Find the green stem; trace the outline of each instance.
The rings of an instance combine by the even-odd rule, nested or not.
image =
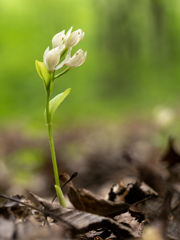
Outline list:
[[[59,201],[60,205],[65,207],[67,206],[66,203],[64,196],[60,187],[60,184],[58,170],[56,158],[54,143],[53,139],[52,128],[52,124],[50,119],[49,108],[50,96],[50,92],[47,92],[46,105],[46,120],[48,128],[49,140],[51,152],[53,166],[55,181],[55,187]]]
[[[67,67],[66,69],[54,77],[54,79],[55,79],[61,76],[70,70],[70,67]]]
[[[54,172],[55,181],[56,185],[60,187],[60,184],[58,171],[56,159],[54,144],[52,133],[52,125],[51,123],[49,124],[48,125],[49,141],[50,145],[52,160]]]
[[[46,101],[46,121],[47,125],[50,124],[50,119],[49,108],[50,96],[50,92],[47,92]]]

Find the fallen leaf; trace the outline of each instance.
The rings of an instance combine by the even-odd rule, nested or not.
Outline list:
[[[134,216],[135,218],[138,222],[140,222],[147,220],[145,218],[145,214],[144,213],[137,210],[137,208],[132,205],[129,209],[129,212],[133,218]]]
[[[35,207],[28,204],[24,203],[19,200],[0,194],[0,197],[2,197],[19,203],[28,207],[44,213],[44,215],[49,216],[53,219],[64,223],[68,226],[68,229],[70,227],[73,232],[78,233],[85,233],[91,230],[96,230],[100,228],[112,230],[110,231],[119,238],[130,237],[137,237],[136,233],[133,233],[133,232],[130,228],[107,217],[105,217],[72,209],[61,207],[35,195],[35,194],[31,193],[31,196],[35,198],[40,203],[44,209],[38,209]]]
[[[3,207],[10,208],[11,212],[14,214],[15,218],[20,219],[22,219],[23,222],[30,214],[31,216],[31,212],[30,210],[27,206],[23,205],[20,204],[16,202],[9,201],[3,205],[5,206]],[[29,203],[29,202],[25,196],[21,195],[22,196],[18,195],[14,195],[12,196],[13,198],[25,203]]]
[[[117,183],[119,184],[113,185],[113,186],[110,191],[108,195],[109,195],[109,200],[117,202],[124,202],[130,204],[134,204],[141,201],[153,196],[158,196],[157,192],[156,192],[146,184],[144,182],[138,183],[138,182],[130,184],[127,185],[127,187],[123,187],[122,182]]]
[[[91,191],[84,189],[75,189],[75,188],[72,182],[72,181],[67,184],[68,188],[68,194],[67,194],[71,202],[76,209],[79,210],[88,212],[103,216],[110,216],[112,217],[121,213],[126,212],[130,205],[127,203],[115,203],[111,201],[107,200],[100,196],[91,192]],[[65,182],[70,178],[68,174],[64,173],[65,174],[60,175],[60,180],[64,182]]]
[[[142,234],[144,227],[144,222],[139,223],[134,216],[133,218],[129,212],[125,212],[127,213],[124,213],[115,217],[114,219],[120,223],[124,224],[129,225],[135,235],[141,237],[142,235]]]

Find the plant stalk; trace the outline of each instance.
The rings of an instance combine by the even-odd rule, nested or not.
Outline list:
[[[46,105],[46,120],[48,128],[49,140],[51,152],[53,166],[55,181],[55,187],[58,198],[60,205],[65,207],[67,206],[66,203],[65,199],[60,186],[59,176],[57,164],[55,150],[53,138],[52,129],[52,124],[50,120],[49,108],[50,96],[50,92],[47,92]]]

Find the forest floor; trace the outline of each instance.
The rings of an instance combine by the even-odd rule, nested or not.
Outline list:
[[[63,191],[67,200],[68,207],[61,207],[56,200],[52,202],[55,195],[51,162],[48,144],[46,140],[35,140],[25,137],[21,134],[2,132],[0,139],[1,170],[0,185],[0,239],[24,239],[28,240],[43,239],[92,239],[96,240],[109,239],[123,239],[166,240],[180,239],[180,170],[180,157],[175,140],[171,138],[167,139],[166,144],[162,149],[151,142],[155,129],[148,125],[136,124],[132,126],[126,126],[126,131],[112,127],[108,129],[101,128],[101,130],[90,129],[82,130],[78,129],[65,131],[55,135],[55,142],[58,165],[61,170],[60,175],[61,186],[65,183]],[[44,160],[40,168],[35,173],[26,189],[19,192],[17,187],[7,170],[11,167],[15,166],[9,159],[14,156],[14,153],[27,148],[44,150]],[[73,174],[73,181],[67,182]]]

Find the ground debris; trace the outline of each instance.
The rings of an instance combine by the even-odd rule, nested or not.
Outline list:
[[[93,164],[98,161],[99,166],[103,164],[104,168],[96,167],[96,172],[104,176],[97,181],[100,190],[103,180],[106,179],[106,174],[113,177],[113,173],[109,174],[110,169],[115,172],[116,178],[112,177],[110,184],[106,188],[106,198],[95,191],[83,188],[76,188],[73,183],[81,182],[83,186],[83,180],[80,168],[72,169],[79,172],[77,178],[67,183],[63,189],[67,194],[72,205],[66,208],[59,206],[56,202],[52,203],[53,193],[48,198],[52,196],[51,200],[39,196],[31,192],[27,192],[23,195],[15,195],[11,197],[1,194],[0,197],[9,201],[1,203],[0,212],[0,239],[24,239],[28,240],[39,239],[90,239],[94,240],[117,239],[139,239],[147,240],[151,239],[160,240],[180,239],[180,177],[179,173],[180,167],[180,156],[175,146],[175,141],[170,138],[166,151],[155,160],[148,157],[148,161],[143,161],[129,149],[125,152],[116,154],[108,155],[107,152],[91,153],[89,159],[93,160]],[[96,178],[93,174],[93,168],[88,170],[86,167],[87,172],[83,176],[90,176],[91,181]],[[69,174],[65,173],[60,175],[60,180],[64,183],[70,179]],[[93,176],[91,177],[91,171]]]
[[[11,198],[1,194],[0,197],[6,198],[10,200],[33,209],[42,213],[47,217],[47,216],[53,219],[57,222],[62,222],[64,225],[64,229],[70,229],[72,233],[76,234],[79,233],[85,233],[91,230],[95,230],[100,228],[107,229],[108,229],[119,238],[128,237],[136,237],[136,233],[133,233],[130,227],[124,226],[123,224],[119,223],[116,221],[109,218],[85,212],[79,211],[75,209],[71,209],[62,207],[54,204],[50,202],[31,193],[31,196],[43,206],[43,209],[39,209],[26,203],[20,201],[15,198]]]
[[[121,213],[126,212],[130,205],[127,203],[122,203],[124,202],[119,203],[115,203],[111,201],[105,199],[99,195],[85,189],[76,189],[71,181],[67,184],[68,186],[68,196],[71,202],[74,206],[76,209],[103,216],[111,216],[117,215]],[[70,178],[68,174],[64,173],[65,174],[60,175],[60,179],[65,181]]]
[[[14,221],[6,219],[1,216],[0,219],[0,239],[12,239],[14,235],[15,231],[15,226]]]
[[[131,217],[133,216],[128,212],[127,212],[125,213],[124,213],[115,217],[114,219],[119,222],[125,225],[130,227],[132,229],[133,233],[135,233],[136,236],[140,237],[142,236],[143,228],[144,230],[144,225],[145,221],[143,221],[140,223],[135,217]]]

